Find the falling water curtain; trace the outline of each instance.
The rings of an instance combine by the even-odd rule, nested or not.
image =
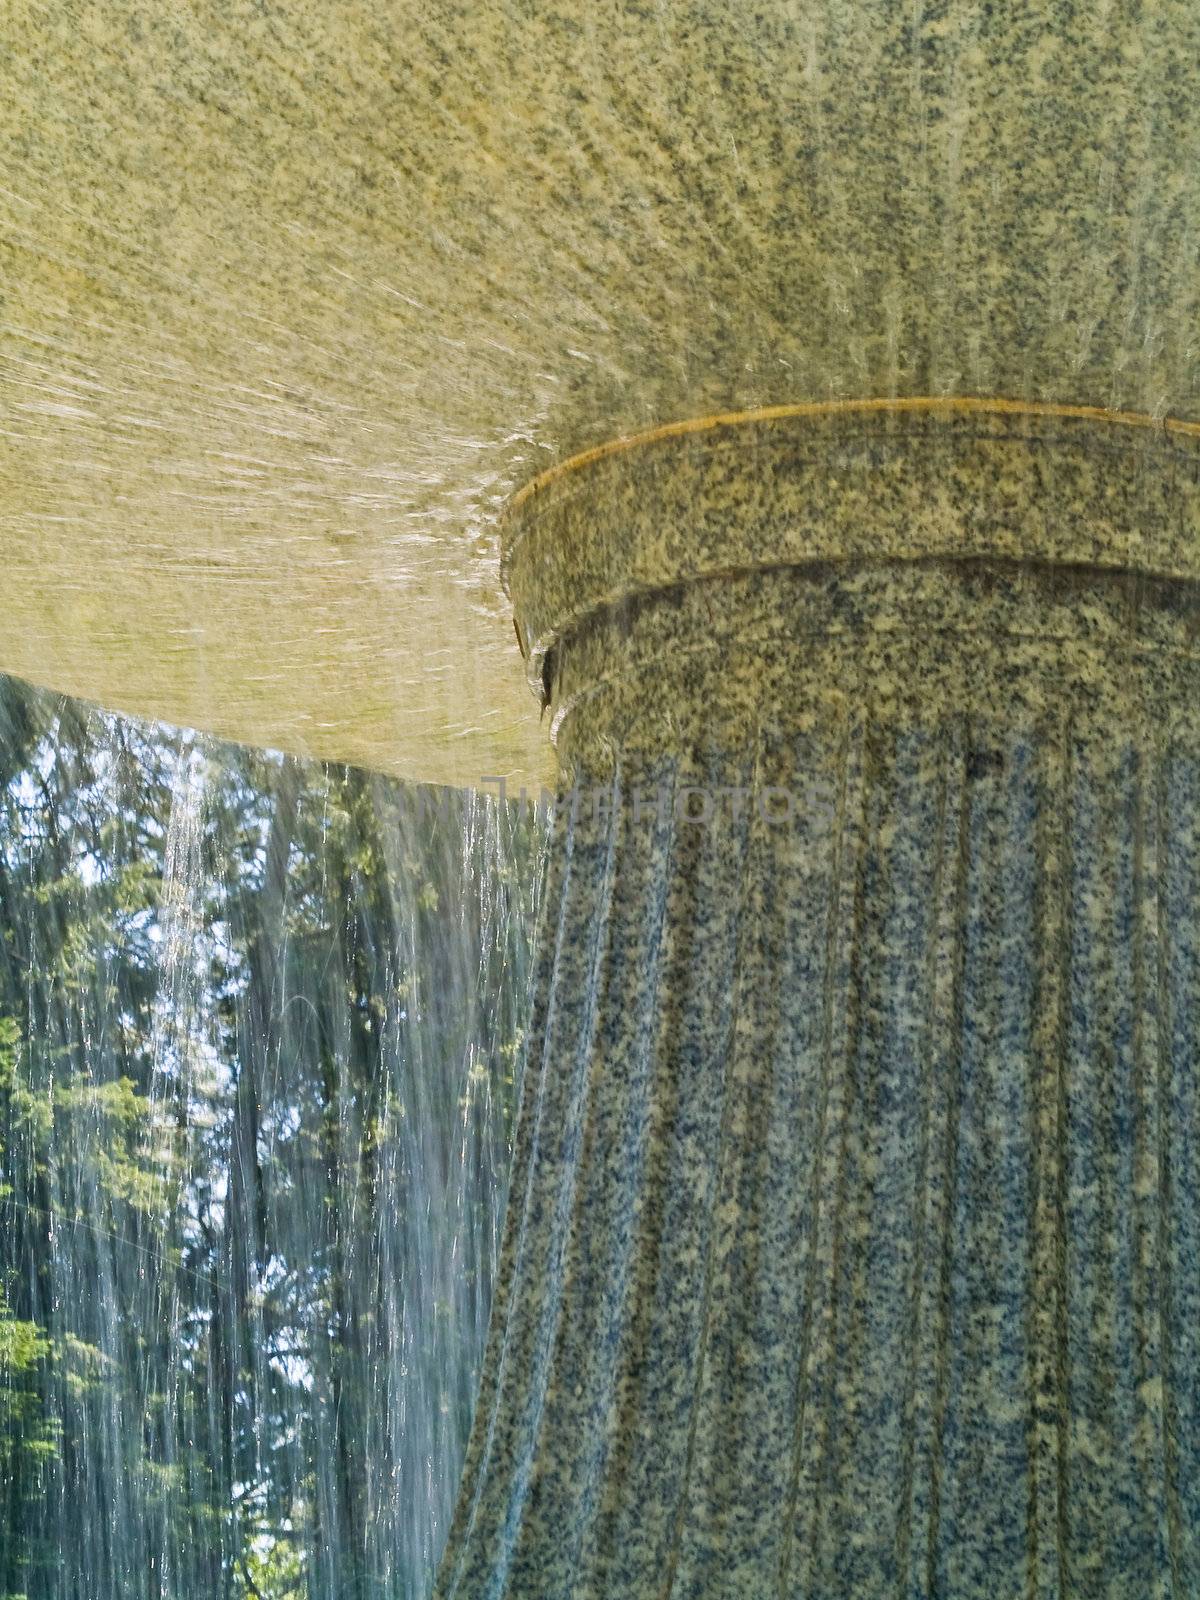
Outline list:
[[[495,1262],[540,873],[542,823],[477,795],[409,788],[357,769],[299,762],[116,717],[0,678],[0,1596],[25,1600],[404,1600],[427,1593],[448,1523],[472,1407]]]

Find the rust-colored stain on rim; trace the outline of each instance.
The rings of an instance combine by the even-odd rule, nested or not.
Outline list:
[[[922,412],[933,414],[978,413],[1089,420],[1120,426],[1153,430],[1200,439],[1200,422],[1080,404],[1024,401],[1002,397],[962,396],[904,396],[790,403],[708,415],[664,424],[636,434],[620,436],[582,451],[542,471],[513,495],[505,512],[506,520],[555,482],[603,459],[657,442],[718,429],[805,417],[817,418],[841,414],[876,414]]]

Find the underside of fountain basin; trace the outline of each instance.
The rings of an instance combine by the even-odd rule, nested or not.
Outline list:
[[[536,700],[525,694],[498,567],[505,505],[523,486],[585,450],[720,414],[905,397],[965,397],[1199,419],[1200,14],[1192,0],[1015,6],[876,0],[560,4],[235,0],[192,11],[134,0],[56,9],[19,0],[6,13],[0,185],[0,543],[7,581],[0,667],[54,688],[240,740],[464,786],[492,773],[537,785],[551,770]]]

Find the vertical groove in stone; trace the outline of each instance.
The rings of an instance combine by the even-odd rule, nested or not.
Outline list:
[[[1200,1063],[1200,916],[1200,765],[1194,757],[1174,751],[1160,774],[1160,831],[1162,888],[1158,899],[1162,1017],[1160,1039],[1160,1138],[1163,1155],[1163,1208],[1158,1225],[1165,1317],[1170,1334],[1165,1343],[1164,1429],[1171,1446],[1168,1457],[1168,1504],[1174,1503],[1172,1565],[1177,1594],[1200,1582],[1200,1560],[1195,1529],[1200,1526],[1200,1478],[1194,1445],[1195,1420],[1200,1413],[1200,1206],[1188,1203],[1189,1186],[1200,1172],[1200,1070],[1181,1071],[1176,1063]],[[1173,1271],[1176,1262],[1187,1263],[1188,1271]]]
[[[840,1099],[832,1062],[839,1054],[839,1031],[849,1013],[835,963],[825,957],[840,946],[840,928],[851,923],[856,896],[859,830],[852,828],[854,798],[862,791],[853,783],[852,770],[862,751],[861,726],[845,723],[838,730],[831,792],[835,805],[826,856],[808,875],[798,873],[791,903],[791,946],[798,954],[798,970],[807,980],[802,991],[786,992],[793,1024],[798,1075],[815,1056],[815,1069],[804,1075],[812,1081],[811,1093],[801,1099],[784,1133],[784,1173],[792,1147],[811,1143],[814,1152],[807,1181],[795,1185],[804,1198],[803,1232],[799,1234],[789,1317],[781,1319],[784,1328],[798,1326],[789,1449],[787,1453],[788,1488],[779,1529],[779,1593],[788,1593],[803,1580],[809,1543],[807,1523],[799,1522],[802,1510],[813,1502],[812,1486],[805,1481],[801,1441],[805,1438],[813,1379],[813,1353],[818,1343],[816,1308],[827,1298],[818,1294],[820,1265],[829,1253],[823,1248],[825,1168]],[[844,863],[848,852],[852,862],[848,871]],[[811,1017],[816,1027],[805,1028]]]
[[[521,1108],[513,1202],[467,1481],[438,1593],[445,1600],[824,1600],[828,1597],[1192,1596],[1200,1591],[1200,931],[1200,744],[1191,718],[1196,672],[1180,668],[1181,717],[1152,714],[1141,667],[1099,678],[1055,636],[1038,675],[1023,656],[999,690],[969,650],[937,681],[949,645],[933,640],[854,647],[841,676],[817,661],[836,693],[780,692],[796,714],[753,711],[734,740],[711,740],[704,713],[676,746],[616,742],[616,760],[580,761],[585,804],[561,831],[563,916],[542,979]],[[679,799],[754,786],[808,796],[786,824],[767,821],[753,800],[697,826]],[[585,797],[599,784],[614,786],[612,804],[598,811]]]
[[[727,981],[716,988],[720,1003],[708,1031],[708,1042],[721,1075],[712,1081],[720,1111],[712,1160],[713,1178],[704,1230],[702,1282],[692,1387],[679,1493],[673,1512],[661,1586],[665,1593],[685,1592],[695,1584],[694,1569],[706,1561],[708,1552],[696,1549],[698,1530],[706,1542],[720,1525],[722,1481],[730,1463],[716,1452],[736,1448],[736,1419],[731,1413],[739,1386],[728,1381],[729,1342],[741,1310],[732,1300],[729,1258],[738,1245],[740,1161],[750,1147],[747,1128],[741,1033],[751,1004],[747,989],[753,985],[755,962],[748,948],[760,930],[747,925],[761,896],[763,873],[761,848],[749,825],[749,813],[744,811],[725,833],[723,821],[711,830],[715,840],[725,836],[731,858],[742,862],[744,871],[731,882],[723,865],[717,867],[725,889],[713,884],[716,896],[727,899],[729,968]],[[755,785],[758,751],[752,747],[748,758],[750,787]],[[711,772],[709,783],[725,774]]]
[[[954,1206],[953,1176],[957,1167],[958,1099],[957,1065],[963,1030],[963,928],[967,901],[967,808],[971,792],[961,778],[966,756],[960,724],[953,724],[936,753],[936,803],[928,939],[921,970],[920,1119],[914,1181],[917,1239],[909,1297],[911,1306],[907,1346],[901,1488],[896,1500],[897,1595],[936,1593],[938,1533],[941,1504],[942,1449],[949,1368],[950,1234],[947,1220]]]
[[[603,1582],[616,1556],[619,1510],[625,1496],[638,1439],[612,1427],[613,1417],[638,1413],[644,1367],[637,1357],[645,1345],[654,1269],[662,1248],[661,1223],[665,1126],[670,1107],[655,1070],[662,1053],[657,1043],[668,1023],[664,1001],[672,987],[681,930],[687,920],[679,902],[689,891],[689,876],[672,870],[677,848],[673,808],[667,808],[665,817],[656,817],[648,848],[641,853],[631,850],[624,883],[631,872],[640,871],[641,894],[629,899],[635,916],[640,905],[646,908],[646,943],[643,950],[632,944],[624,951],[632,970],[642,968],[628,1036],[618,1040],[615,1058],[630,1062],[633,1151],[635,1162],[631,1175],[637,1191],[632,1205],[624,1207],[619,1185],[614,1186],[624,1246],[623,1270],[609,1320],[611,1392],[603,1418],[603,1451],[578,1528],[569,1535],[577,1569],[597,1573]],[[608,1154],[614,1161],[622,1146],[617,1136]],[[631,827],[627,810],[617,813],[623,826]]]

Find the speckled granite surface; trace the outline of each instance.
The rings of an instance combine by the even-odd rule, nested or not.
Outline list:
[[[502,1264],[467,1474],[437,1593],[440,1600],[1067,1600],[1195,1596],[1200,1583],[1200,587],[1129,574],[988,559],[817,563],[678,586],[601,614],[567,639],[554,689],[563,790],[549,899],[561,909],[543,949]]]
[[[621,451],[552,480],[514,506],[506,522],[502,569],[525,644],[529,676],[540,687],[545,651],[597,609],[627,604],[629,597],[680,581],[814,560],[986,555],[1200,578],[1200,438],[1093,419],[1014,414],[978,409],[959,412],[837,413],[718,427]]]
[[[906,395],[994,395],[1200,418],[1200,6],[1188,0],[622,0],[9,0],[0,19],[0,548],[6,581],[0,667],[130,709],[436,782],[546,770],[536,708],[525,693],[496,569],[496,521],[506,497],[546,465],[585,445],[682,417],[782,402]]]

